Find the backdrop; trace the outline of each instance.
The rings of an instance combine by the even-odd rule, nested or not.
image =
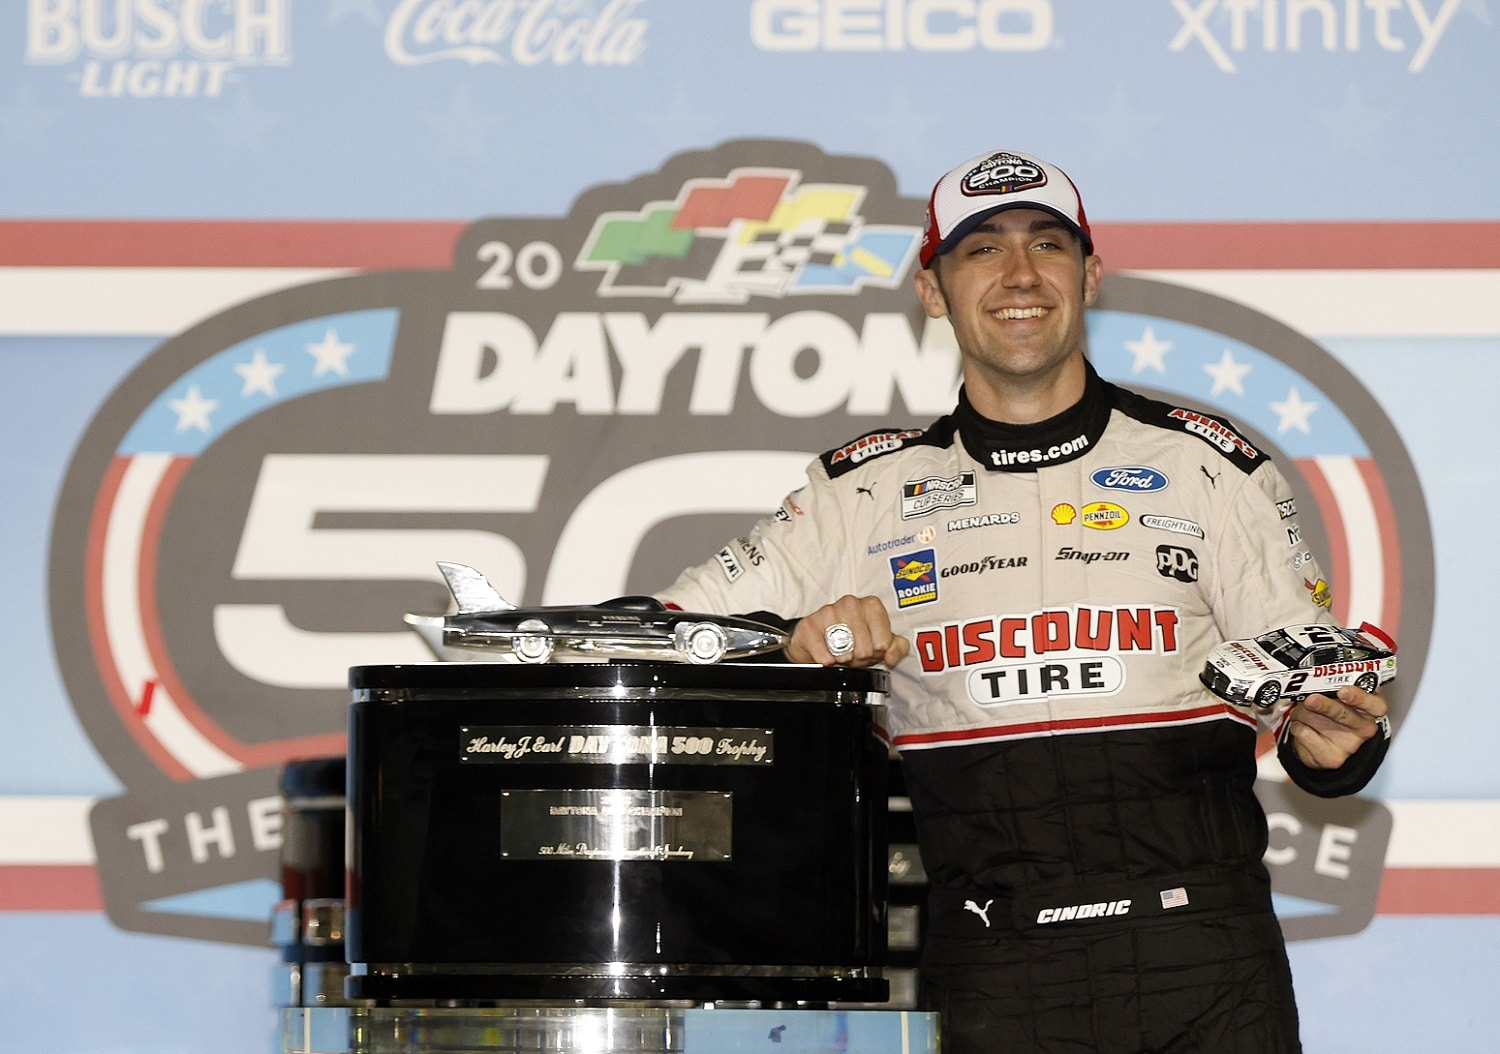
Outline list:
[[[1104,375],[1179,404],[1227,415],[1288,470],[1340,619],[1377,621],[1400,640],[1396,744],[1383,772],[1358,799],[1311,803],[1263,755],[1260,793],[1272,820],[1271,864],[1311,1052],[1492,1049],[1500,948],[1500,726],[1484,661],[1500,484],[1485,408],[1500,370],[1500,41],[1489,0],[524,0],[26,0],[0,9],[0,450],[0,651],[6,748],[0,772],[0,984],[12,999],[7,1043],[58,1054],[275,1050],[270,916],[281,836],[280,764],[342,750],[347,667],[425,658],[400,615],[444,609],[435,559],[473,562],[517,603],[581,603],[660,586],[778,504],[813,455],[878,427],[921,425],[949,408],[957,375],[951,333],[918,311],[910,284],[926,192],[946,168],[996,146],[1035,152],[1065,167],[1081,187],[1108,275],[1090,322],[1090,354]]]

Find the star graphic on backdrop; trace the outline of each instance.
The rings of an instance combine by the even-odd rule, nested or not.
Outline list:
[[[1226,347],[1217,363],[1202,366],[1202,369],[1212,377],[1213,381],[1211,395],[1217,395],[1227,390],[1241,396],[1245,394],[1242,382],[1244,377],[1253,369],[1250,365],[1237,362],[1234,358],[1230,349]]]
[[[282,113],[258,108],[246,89],[242,85],[235,95],[232,103],[227,110],[211,114],[205,119],[220,132],[225,146],[237,151],[250,152],[262,150],[270,133],[282,120]]]
[[[903,155],[921,155],[921,145],[931,140],[931,130],[942,127],[941,115],[933,111],[913,108],[905,88],[898,87],[889,94],[885,108],[881,111],[869,110],[857,116],[858,122],[873,132],[868,144],[868,152],[877,157],[891,158]]]
[[[339,341],[335,330],[329,327],[320,343],[306,345],[306,349],[316,360],[313,376],[318,377],[330,372],[347,377],[349,373],[347,359],[355,350],[355,345]]]
[[[1151,326],[1146,326],[1141,337],[1137,341],[1124,341],[1124,346],[1133,353],[1132,373],[1139,373],[1148,366],[1161,374],[1166,373],[1165,355],[1173,346],[1172,342],[1158,340]]]
[[[459,89],[454,95],[447,110],[442,112],[427,111],[422,114],[422,121],[436,133],[438,150],[442,156],[451,158],[460,157],[489,158],[494,152],[488,141],[489,133],[506,118],[501,112],[479,110],[474,105],[466,89]]]
[[[1329,152],[1336,155],[1351,152],[1373,161],[1379,152],[1378,135],[1388,116],[1386,112],[1369,108],[1363,101],[1357,85],[1351,83],[1338,110],[1314,111],[1315,119],[1328,129]]]
[[[673,90],[670,104],[666,109],[640,112],[636,116],[655,136],[659,144],[671,144],[674,148],[686,143],[708,143],[715,137],[712,131],[722,123],[722,114],[703,110],[695,105],[695,100],[702,97],[700,92],[686,90],[681,84]]]
[[[1318,409],[1318,404],[1313,402],[1304,402],[1296,387],[1292,387],[1284,401],[1270,404],[1271,409],[1277,413],[1279,419],[1278,434],[1284,434],[1294,428],[1305,434],[1310,434],[1310,415]]]
[[[0,110],[0,128],[4,131],[6,140],[16,146],[29,150],[46,149],[49,145],[49,130],[59,118],[51,111],[38,107],[33,100],[28,86],[23,85],[16,94],[11,105],[4,110]]]
[[[205,398],[197,385],[190,385],[185,398],[170,400],[168,405],[178,416],[176,431],[180,433],[195,427],[206,434],[211,428],[209,416],[219,405],[217,401]]]
[[[248,397],[258,392],[273,398],[277,395],[275,384],[276,379],[285,369],[284,364],[269,362],[263,349],[257,348],[249,362],[234,365],[234,369],[244,381],[241,396]]]
[[[1463,0],[1462,9],[1488,26],[1492,24],[1491,16],[1487,6],[1487,0]]]
[[[325,25],[332,25],[342,20],[351,12],[359,14],[363,19],[372,25],[378,27],[382,25],[383,17],[379,6],[375,0],[330,0],[328,13],[325,18]]]
[[[1098,155],[1107,158],[1122,158],[1133,161],[1145,161],[1147,133],[1164,121],[1159,114],[1138,110],[1131,105],[1122,88],[1117,86],[1106,109],[1078,118],[1093,128],[1094,147]]]

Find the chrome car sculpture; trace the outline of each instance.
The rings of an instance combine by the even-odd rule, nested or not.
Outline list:
[[[623,596],[591,606],[517,607],[506,600],[477,569],[464,564],[441,561],[437,563],[459,610],[447,616],[405,615],[405,621],[417,631],[440,659],[534,663],[606,661],[616,659],[645,659],[703,664],[767,653],[782,648],[790,637],[784,630],[747,619],[674,610],[649,596]]]
[[[1231,703],[1270,713],[1283,698],[1293,703],[1315,693],[1330,693],[1349,683],[1372,692],[1396,676],[1396,644],[1385,632],[1367,622],[1354,629],[1318,624],[1295,625],[1269,631],[1254,638],[1227,641],[1214,648],[1200,674],[1200,681],[1212,692]]]

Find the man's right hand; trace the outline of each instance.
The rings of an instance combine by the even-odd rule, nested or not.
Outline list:
[[[893,633],[889,617],[881,601],[875,597],[846,595],[835,602],[820,608],[799,620],[785,649],[786,658],[791,662],[862,667],[881,665],[893,667],[910,652],[910,642],[904,637]],[[847,626],[852,636],[852,650],[842,654],[834,654],[825,633],[829,628],[840,624]]]

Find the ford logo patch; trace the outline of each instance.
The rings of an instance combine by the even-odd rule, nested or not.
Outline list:
[[[1090,478],[1095,485],[1103,489],[1115,491],[1126,491],[1142,493],[1162,490],[1169,485],[1169,479],[1164,473],[1152,468],[1140,466],[1124,466],[1099,469],[1092,474]]]

